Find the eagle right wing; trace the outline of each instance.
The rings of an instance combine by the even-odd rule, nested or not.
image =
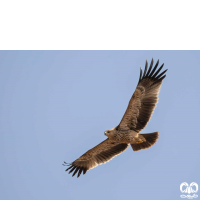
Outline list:
[[[76,160],[70,164],[69,165],[70,167],[66,169],[66,171],[70,170],[69,173],[72,173],[74,170],[73,176],[78,172],[77,178],[78,177],[79,177],[83,171],[83,175],[84,174],[89,170],[103,163],[105,163],[109,161],[116,156],[125,151],[129,144],[116,142],[108,139],[106,139],[98,145],[88,151]]]
[[[147,60],[146,63],[144,73],[142,73],[142,69],[141,68],[140,75],[140,76],[138,84],[134,93],[130,100],[128,107],[120,123],[117,127],[117,129],[121,130],[125,130],[130,129],[139,132],[143,129],[144,129],[150,119],[158,101],[158,97],[162,81],[166,76],[165,74],[166,70],[161,73],[159,73],[161,70],[164,64],[157,70],[156,70],[158,66],[159,60],[157,62],[154,68],[153,65],[153,58],[151,62],[149,69],[148,66]]]

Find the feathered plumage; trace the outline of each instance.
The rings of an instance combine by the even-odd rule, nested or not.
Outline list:
[[[140,130],[144,129],[150,119],[158,101],[158,96],[162,82],[165,77],[166,70],[161,73],[160,72],[164,65],[163,64],[157,69],[159,63],[159,59],[153,68],[153,58],[151,62],[149,69],[148,66],[148,62],[146,61],[144,72],[142,72],[142,67],[140,70],[140,75],[137,87],[129,102],[127,109],[119,125],[112,129],[105,132],[105,134],[108,138],[93,148],[88,151],[76,160],[70,164],[66,171],[73,172],[73,177],[76,173],[78,178],[81,174],[81,173],[85,174],[89,170],[101,164],[110,161],[114,157],[118,155],[127,149],[130,143],[134,151],[148,148],[155,144],[158,138],[158,132],[151,133],[147,134],[140,134]],[[64,162],[64,167],[68,164]]]

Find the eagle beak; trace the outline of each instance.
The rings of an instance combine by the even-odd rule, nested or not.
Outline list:
[[[106,132],[104,132],[104,135],[106,135]]]

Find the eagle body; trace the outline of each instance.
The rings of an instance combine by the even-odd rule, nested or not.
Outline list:
[[[142,137],[139,137],[139,133],[138,133],[134,131],[129,129],[125,130],[117,130],[117,127],[116,127],[113,129],[109,130],[105,132],[105,134],[109,139],[114,141],[121,142],[129,144],[133,144],[138,142],[138,140]]]
[[[130,100],[126,111],[119,125],[111,129],[104,132],[107,137],[108,138],[93,148],[89,150],[80,157],[73,162],[68,164],[64,161],[64,166],[68,165],[69,167],[65,170],[68,171],[69,169],[69,173],[73,173],[72,177],[77,173],[78,178],[81,174],[81,173],[85,174],[89,170],[99,165],[107,162],[127,149],[130,144],[134,152],[136,151],[149,148],[155,144],[159,136],[158,132],[148,133],[144,134],[140,133],[146,126],[150,119],[158,101],[158,97],[159,93],[163,80],[166,76],[165,74],[166,70],[161,73],[160,72],[164,65],[163,64],[157,69],[159,63],[159,59],[153,68],[153,58],[148,68],[148,62],[146,61],[144,73],[140,67],[140,75],[138,83],[136,88]]]

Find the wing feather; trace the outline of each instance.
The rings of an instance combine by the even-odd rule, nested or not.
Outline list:
[[[148,62],[146,60],[145,69],[143,75],[144,77],[147,71],[148,66]]]
[[[69,173],[73,173],[72,177],[73,176],[78,172],[77,178],[78,177],[79,177],[83,171],[83,175],[84,174],[89,170],[99,165],[107,162],[124,151],[125,151],[128,146],[128,144],[124,143],[113,142],[112,140],[106,139],[101,143],[88,151],[79,158],[72,163],[70,165],[66,170],[66,171],[70,170]]]
[[[164,65],[163,63],[156,71],[159,63],[159,59],[157,62],[155,66],[153,68],[153,58],[152,60],[149,69],[148,68],[148,62],[146,61],[144,73],[142,75],[142,69],[140,69],[140,76],[138,84],[134,93],[131,99],[130,100],[128,107],[118,127],[119,130],[130,129],[139,132],[143,129],[144,129],[150,119],[158,101],[158,97],[162,81],[166,76],[165,74],[167,70],[166,70],[159,74]]]

